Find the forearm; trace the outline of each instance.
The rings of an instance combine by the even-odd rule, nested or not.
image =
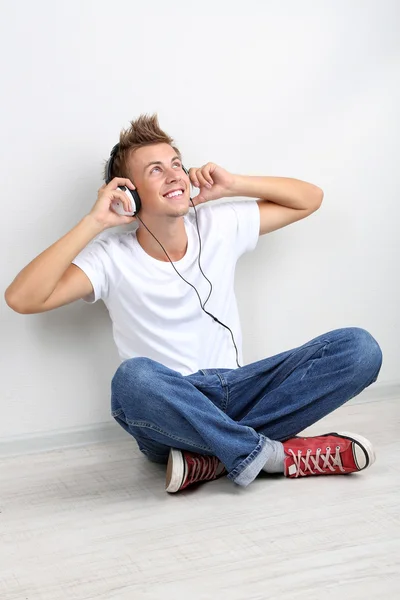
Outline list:
[[[38,306],[42,304],[50,297],[64,273],[78,254],[96,235],[104,229],[89,215],[83,218],[76,226],[60,239],[30,262],[17,276],[5,292],[6,303],[22,306],[27,305]]]
[[[303,210],[315,205],[319,205],[323,197],[323,191],[317,186],[297,179],[289,178],[265,176],[251,176],[235,175],[230,190],[229,196],[237,196],[258,198],[291,208]]]

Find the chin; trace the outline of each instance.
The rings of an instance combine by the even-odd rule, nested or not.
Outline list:
[[[168,216],[175,217],[181,217],[186,215],[189,211],[189,207],[187,206],[185,207],[176,207],[175,211],[172,211],[168,213]]]
[[[168,216],[175,216],[177,217],[186,215],[189,211],[190,206],[189,204],[189,200],[183,200],[178,203],[178,201],[175,205],[172,203],[168,203],[165,207],[165,214]]]

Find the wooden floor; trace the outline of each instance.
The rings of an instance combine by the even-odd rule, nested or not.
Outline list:
[[[400,487],[399,400],[391,398],[362,404],[348,404],[309,431],[317,433],[339,429],[361,433],[372,440],[377,450],[377,461],[371,469],[358,475],[288,480],[280,476],[261,476],[246,489],[237,487],[225,478],[177,495],[164,493],[164,467],[147,462],[128,435],[126,440],[34,455],[5,458],[0,465],[0,600],[165,600],[262,600],[266,599],[325,600],[400,599],[400,534],[399,519]]]

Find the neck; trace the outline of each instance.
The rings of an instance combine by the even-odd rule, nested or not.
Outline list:
[[[185,256],[187,248],[188,240],[183,217],[171,219],[171,222],[165,222],[165,219],[152,220],[148,218],[143,218],[143,221],[151,233],[146,229],[140,221],[136,234],[137,239],[144,251],[152,257],[163,262],[169,262],[168,258],[160,245],[153,236],[160,242],[173,262],[180,260]]]

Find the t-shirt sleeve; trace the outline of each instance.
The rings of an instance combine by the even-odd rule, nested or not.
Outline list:
[[[260,220],[260,214],[258,205],[256,201],[250,200],[248,201],[238,201],[222,203],[218,205],[214,205],[212,209],[213,213],[213,220],[217,220],[218,228],[225,232],[232,240],[233,249],[236,253],[237,259],[243,254],[254,250],[257,244],[259,238]]]
[[[110,259],[107,250],[107,241],[100,239],[96,239],[83,249],[72,262],[84,272],[91,282],[93,287],[93,293],[82,299],[89,303],[92,303],[98,300],[107,298],[109,291],[109,267]]]

